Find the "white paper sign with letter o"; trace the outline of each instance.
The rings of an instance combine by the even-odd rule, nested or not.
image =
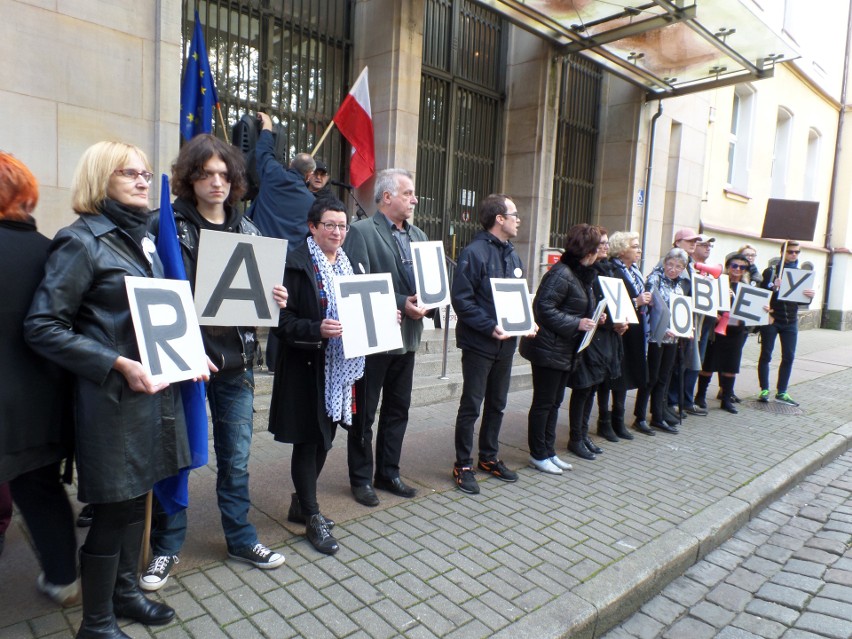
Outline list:
[[[208,374],[207,360],[193,303],[189,282],[185,281],[126,276],[125,281],[131,314],[143,367],[151,376],[155,383],[165,382],[170,383],[191,379]]]
[[[396,297],[389,272],[365,275],[335,276],[334,283],[339,319],[342,325],[344,354],[348,358],[399,349],[403,346],[400,327],[397,321]]]
[[[669,328],[676,336],[689,338],[693,336],[693,316],[692,297],[683,295],[671,294],[669,302],[669,307],[671,314]]]

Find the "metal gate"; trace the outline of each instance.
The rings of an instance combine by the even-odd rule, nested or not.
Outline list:
[[[597,64],[578,55],[571,55],[563,58],[559,103],[558,125],[554,175],[550,235],[550,246],[563,248],[569,228],[579,223],[592,223],[594,212],[594,180],[602,79],[602,70]]]
[[[447,253],[453,260],[478,230],[477,207],[482,198],[494,191],[502,129],[502,108],[505,61],[505,43],[503,22],[499,15],[469,0],[426,0],[423,42],[423,58],[418,139],[417,175],[418,207],[415,221],[432,240],[444,240]]]
[[[290,156],[300,152],[310,152],[329,123],[348,90],[351,50],[351,15],[355,0],[182,0],[184,62],[194,27],[194,10],[198,10],[225,122],[229,129],[243,114],[264,111],[279,119],[288,135]],[[316,156],[325,160],[335,178],[342,177],[348,162],[343,161],[344,144],[335,128]],[[214,133],[228,139],[231,131],[223,132],[217,116]]]

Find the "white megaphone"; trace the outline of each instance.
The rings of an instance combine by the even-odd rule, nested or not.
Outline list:
[[[721,274],[723,270],[723,266],[721,264],[715,265],[709,265],[702,263],[694,263],[694,268],[697,272],[703,275],[708,275],[716,279],[718,279]]]

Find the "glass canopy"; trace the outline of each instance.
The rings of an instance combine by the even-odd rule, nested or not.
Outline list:
[[[652,97],[667,97],[734,83],[771,77],[776,63],[789,61],[800,56],[795,46],[781,34],[775,32],[741,0],[551,0],[477,0],[507,17],[510,21],[555,43],[563,53],[581,52],[614,73],[645,88]]]

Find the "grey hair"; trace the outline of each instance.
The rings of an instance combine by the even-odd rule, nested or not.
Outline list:
[[[313,157],[307,153],[298,153],[293,159],[290,164],[290,167],[298,171],[305,178],[316,169],[316,163]]]
[[[377,204],[381,202],[384,192],[388,192],[393,196],[398,195],[398,183],[397,178],[401,176],[413,179],[412,173],[405,169],[397,168],[390,168],[377,172],[374,187],[374,199]]]
[[[613,258],[613,257],[617,258],[624,254],[630,247],[631,241],[640,239],[638,232],[626,231],[619,231],[609,237],[609,257]]]
[[[689,263],[689,259],[687,253],[682,248],[674,247],[667,252],[663,260],[664,264],[671,259],[680,260],[686,267]]]

